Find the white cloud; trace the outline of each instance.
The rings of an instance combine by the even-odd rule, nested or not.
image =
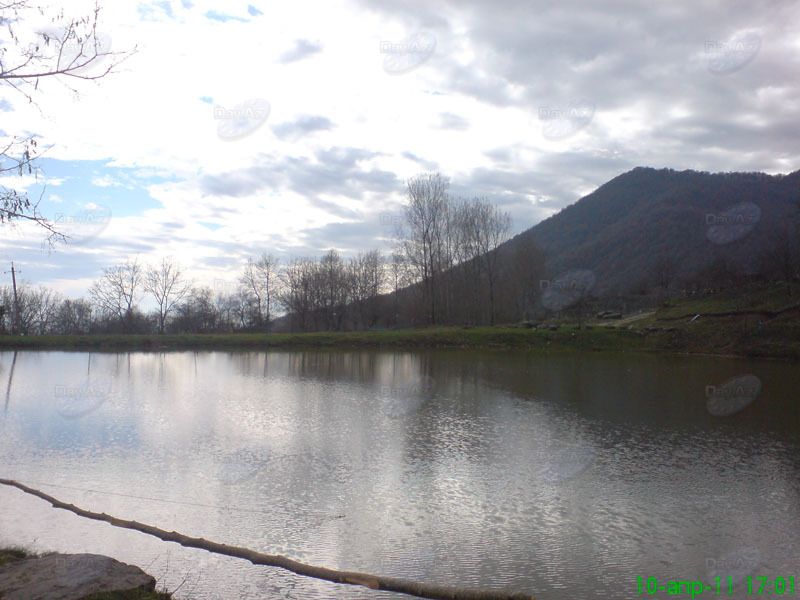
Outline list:
[[[123,184],[115,179],[107,173],[105,175],[97,177],[92,178],[91,183],[96,186],[103,187],[121,187]]]

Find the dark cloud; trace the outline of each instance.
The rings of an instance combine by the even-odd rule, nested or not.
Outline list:
[[[201,181],[201,189],[205,195],[220,195],[236,197],[251,195],[266,189],[289,189],[321,205],[323,201],[317,199],[320,195],[339,196],[360,200],[367,194],[390,194],[397,190],[399,182],[396,173],[363,166],[359,163],[378,155],[363,149],[337,147],[318,151],[313,161],[305,157],[263,157],[262,164],[221,174],[205,176]],[[326,207],[333,209],[335,205],[327,202]],[[338,213],[348,213],[339,206]]]
[[[800,130],[800,105],[792,100],[800,95],[800,79],[794,76],[800,65],[796,3],[781,0],[765,6],[747,2],[714,0],[697,4],[615,2],[599,4],[587,0],[558,4],[508,0],[499,11],[494,2],[469,0],[443,8],[418,0],[402,3],[369,0],[362,3],[370,9],[417,28],[429,27],[438,40],[434,58],[417,72],[428,76],[442,94],[462,96],[494,107],[522,109],[530,118],[519,127],[529,132],[531,141],[543,141],[539,110],[582,98],[593,101],[596,108],[592,122],[575,137],[583,148],[580,156],[554,163],[548,155],[523,165],[509,149],[488,149],[484,154],[504,168],[500,178],[514,188],[514,171],[548,169],[548,181],[537,182],[539,194],[570,203],[576,199],[574,184],[597,186],[619,174],[621,166],[651,165],[717,171],[740,170],[788,171],[798,167],[797,135]],[[738,32],[757,31],[762,41],[758,55],[741,69],[721,76],[710,73],[708,45],[724,43]],[[475,181],[486,175],[483,168],[469,178]],[[575,170],[568,172],[557,170],[559,162]],[[553,154],[562,152],[554,144]]]
[[[461,116],[450,113],[441,113],[440,118],[441,120],[439,126],[442,129],[462,130],[467,130],[469,126],[469,121]]]
[[[160,224],[160,226],[167,229],[181,229],[185,227],[185,223],[179,222],[164,222]]]
[[[450,24],[439,5],[422,0],[413,0],[409,2],[399,3],[393,0],[362,0],[362,5],[367,9],[377,13],[384,13],[405,24],[409,29],[409,34],[415,32],[411,29],[427,28],[438,30],[449,29]]]
[[[438,167],[438,163],[434,161],[424,159],[411,152],[403,152],[402,156],[417,163],[421,165],[422,168],[427,171],[436,171]]]
[[[276,136],[283,140],[295,141],[313,132],[329,130],[334,127],[332,122],[325,117],[319,116],[303,116],[294,121],[273,125],[272,129]]]
[[[285,52],[280,56],[279,61],[280,63],[287,64],[301,60],[306,58],[321,51],[322,47],[319,43],[311,42],[304,39],[295,40],[295,45],[292,49]]]
[[[303,234],[304,244],[296,245],[287,249],[291,256],[319,256],[332,247],[338,249],[345,255],[353,255],[375,248],[383,249],[384,243],[380,238],[384,235],[385,228],[381,223],[378,215],[371,215],[370,217],[350,222],[342,222],[330,223],[318,228],[304,230]]]

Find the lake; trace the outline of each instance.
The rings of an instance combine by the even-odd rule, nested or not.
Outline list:
[[[748,597],[745,577],[794,578],[796,594],[800,593],[800,371],[795,364],[740,359],[612,354],[532,354],[519,351],[312,351],[119,353],[7,351],[0,353],[0,477],[15,479],[82,508],[327,567],[386,574],[436,583],[527,591],[542,599],[638,597],[637,577],[657,582],[732,579],[735,599]],[[21,545],[36,550],[102,553],[146,569],[179,598],[232,599],[400,598],[404,596],[318,581],[181,546],[79,517],[12,488],[0,486],[0,545]]]

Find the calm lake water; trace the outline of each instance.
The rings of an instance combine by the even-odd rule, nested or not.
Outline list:
[[[541,599],[638,598],[636,578],[712,582],[715,576],[734,579],[734,598],[748,598],[744,577],[794,578],[796,594],[800,594],[800,368],[791,364],[733,359],[606,355],[532,355],[521,352],[428,351],[424,352],[190,352],[144,353],[0,352],[0,477],[12,478],[87,509],[332,568],[381,573],[439,583],[527,591]],[[21,545],[40,550],[103,553],[144,568],[180,598],[219,599],[399,598],[403,596],[326,583],[160,541],[140,533],[80,518],[12,488],[0,486],[0,545]]]

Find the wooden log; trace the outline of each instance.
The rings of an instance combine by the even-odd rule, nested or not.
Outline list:
[[[406,594],[417,597],[435,600],[535,600],[533,596],[526,593],[496,590],[482,590],[458,587],[427,584],[406,579],[383,576],[351,571],[341,571],[299,562],[281,555],[270,555],[257,552],[247,548],[223,544],[204,539],[187,536],[175,531],[169,532],[147,524],[122,519],[103,513],[95,513],[61,501],[49,495],[13,480],[0,479],[0,484],[14,487],[49,502],[53,507],[66,510],[86,518],[106,522],[117,527],[135,530],[158,538],[164,541],[174,542],[186,547],[192,547],[223,555],[245,559],[254,564],[281,568],[300,575],[340,584],[358,585],[372,589]]]

